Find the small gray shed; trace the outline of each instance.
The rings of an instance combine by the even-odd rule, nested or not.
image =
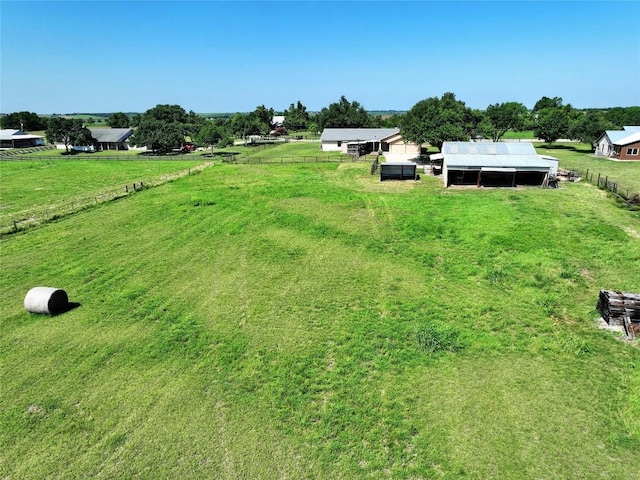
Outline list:
[[[417,180],[417,175],[416,171],[417,163],[406,161],[391,161],[389,162],[380,163],[380,180],[382,181],[391,179],[398,180]]]

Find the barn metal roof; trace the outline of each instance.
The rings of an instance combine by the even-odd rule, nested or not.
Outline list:
[[[623,145],[627,143],[619,143],[625,138],[640,131],[640,126],[623,126],[623,130],[609,130],[605,131],[605,135],[607,135],[609,139],[612,144]]]
[[[97,142],[102,143],[114,143],[123,142],[127,139],[133,134],[133,130],[130,128],[90,128],[92,136]]]
[[[400,132],[399,128],[327,128],[324,129],[320,138],[321,142],[332,141],[341,141],[345,142],[352,141],[379,141],[389,136]]]
[[[611,142],[615,145],[623,146],[638,142],[640,141],[640,130],[636,132],[619,139],[619,140]]]
[[[539,169],[546,170],[550,169],[550,161],[542,158],[537,154],[532,144],[528,142],[518,143],[492,142],[445,142],[441,150],[444,157],[444,163],[451,169],[475,169],[484,167],[489,168],[514,168],[528,170]]]
[[[418,165],[414,162],[408,161],[404,161],[398,160],[400,161],[386,161],[380,164],[381,167],[386,166],[416,166]]]
[[[37,135],[26,134],[22,131],[13,129],[2,129],[0,132],[0,140],[8,140],[31,139],[41,139],[44,137]]]

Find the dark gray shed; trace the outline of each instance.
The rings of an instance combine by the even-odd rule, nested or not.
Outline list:
[[[380,180],[382,181],[391,179],[400,180],[416,180],[417,176],[416,171],[417,164],[409,161],[391,161],[391,162],[380,163]]]

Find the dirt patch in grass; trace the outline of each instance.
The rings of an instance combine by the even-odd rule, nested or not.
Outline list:
[[[632,237],[637,239],[640,238],[640,232],[630,227],[622,227],[623,231]]]
[[[631,340],[626,337],[624,327],[621,325],[610,325],[601,317],[596,320],[597,328],[610,332],[619,340],[632,345],[638,345],[638,339]]]

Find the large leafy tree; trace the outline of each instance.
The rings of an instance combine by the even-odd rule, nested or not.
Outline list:
[[[226,138],[226,128],[224,121],[214,120],[210,120],[206,122],[194,136],[195,143],[203,147],[210,147],[213,155],[213,148],[219,144],[222,140]]]
[[[447,91],[441,98],[433,97],[423,100],[414,105],[402,118],[401,129],[403,136],[406,140],[420,144],[430,144],[440,149],[445,141],[457,141],[468,140],[473,132],[476,119],[472,110],[465,106],[464,102],[455,99],[455,94]]]
[[[83,146],[93,144],[93,139],[90,130],[84,126],[81,119],[75,119],[60,117],[54,117],[49,120],[47,128],[45,132],[46,137],[49,143],[62,143],[65,147],[66,153],[69,153],[69,147],[73,145]]]
[[[264,125],[262,125],[256,116],[252,114],[243,114],[237,111],[230,120],[231,130],[234,137],[243,138],[250,135],[258,135],[263,133]]]
[[[356,101],[349,102],[343,94],[338,102],[330,104],[328,107],[323,107],[315,118],[315,120],[321,132],[324,128],[360,128],[370,126],[371,122],[369,115],[364,108]]]
[[[490,134],[492,141],[496,142],[500,140],[505,133],[510,130],[519,130],[523,128],[527,113],[527,109],[523,104],[516,102],[507,102],[505,103],[489,105],[486,110],[486,118],[490,126]]]
[[[485,112],[477,109],[467,109],[465,116],[465,127],[468,133],[469,138],[474,139],[481,139],[492,138],[493,129],[487,118]]]
[[[284,112],[285,118],[284,126],[287,130],[296,131],[306,130],[308,128],[310,120],[309,114],[306,107],[299,100],[296,105],[290,103],[289,109]]]
[[[109,127],[116,128],[128,128],[131,124],[129,117],[125,113],[121,112],[117,112],[108,117],[107,123]]]
[[[140,146],[145,145],[156,153],[165,153],[180,147],[184,144],[186,136],[196,134],[206,120],[192,111],[188,113],[178,105],[160,104],[148,110],[135,120],[137,127],[130,140],[132,144]]]
[[[552,98],[544,96],[538,100],[534,106],[533,111],[534,113],[547,108],[558,108],[562,107],[563,100],[562,97],[554,97]]]
[[[14,112],[0,117],[0,127],[3,129],[13,129],[25,131],[36,131],[45,130],[47,127],[47,123],[45,119],[40,117],[35,113],[25,111],[20,112]]]
[[[184,125],[185,135],[195,136],[200,130],[207,122],[206,118],[202,116],[197,114],[193,111],[189,111],[187,115],[187,119]]]
[[[560,138],[564,138],[569,136],[570,117],[567,109],[560,107],[547,107],[537,112],[536,124],[534,128],[534,137],[542,139],[545,143],[550,143],[554,142]]]
[[[590,144],[592,151],[594,151],[597,140],[603,134],[605,130],[613,128],[613,124],[605,119],[604,115],[598,111],[588,111],[582,114],[579,118],[572,122],[569,128],[569,134],[570,138],[577,140],[581,142]]]
[[[634,125],[640,125],[640,106],[634,106],[630,107],[616,107],[608,109],[604,112],[604,118],[612,124],[614,128],[622,128],[623,126]]]
[[[182,107],[178,105],[159,104],[148,110],[142,115],[143,119],[151,119],[169,123],[180,124],[187,124],[189,120],[189,115]]]
[[[170,151],[175,148],[182,146],[185,140],[184,127],[181,123],[173,123],[152,118],[143,118],[134,133],[130,138],[130,143],[139,146],[146,146],[151,149],[154,153],[165,153]]]
[[[267,134],[271,131],[272,127],[272,122],[274,114],[274,108],[267,108],[263,105],[259,105],[249,116],[254,117],[255,121],[259,127],[259,134]]]

